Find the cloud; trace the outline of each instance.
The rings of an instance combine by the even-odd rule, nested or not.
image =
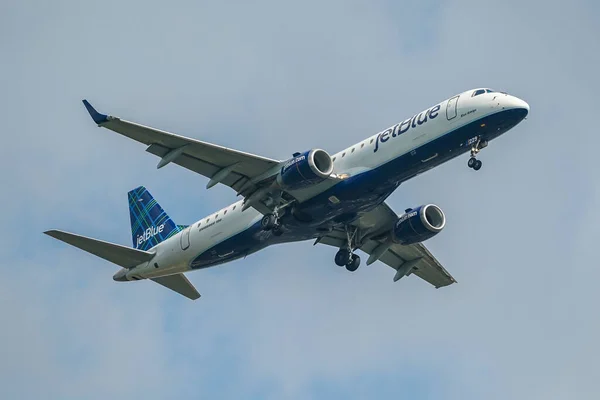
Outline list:
[[[6,4],[0,16],[0,50],[6,55],[2,84],[4,172],[0,174],[0,202],[7,211],[1,241],[0,313],[5,319],[0,337],[0,396],[8,398],[163,398],[167,397],[350,398],[597,398],[596,338],[600,332],[595,306],[599,299],[593,284],[600,278],[595,259],[599,201],[594,149],[598,146],[593,123],[599,54],[595,49],[597,5],[580,1],[565,7],[538,2],[429,1],[410,4],[381,1],[279,3],[109,2],[91,4],[62,1]],[[475,174],[461,157],[402,185],[388,201],[397,210],[431,201],[441,205],[449,219],[445,231],[426,244],[460,282],[438,291],[413,277],[393,284],[393,271],[379,263],[350,274],[332,264],[335,249],[303,243],[273,247],[240,261],[189,275],[204,297],[193,303],[149,282],[117,284],[111,280],[115,267],[40,234],[50,228],[60,228],[124,244],[130,244],[126,191],[143,183],[178,223],[189,223],[236,199],[228,188],[204,189],[205,179],[172,165],[156,172],[156,160],[137,144],[93,126],[79,101],[86,96],[99,110],[159,128],[275,158],[317,146],[334,152],[460,91],[477,86],[495,87],[528,100],[533,110],[526,121],[481,152],[484,168]]]

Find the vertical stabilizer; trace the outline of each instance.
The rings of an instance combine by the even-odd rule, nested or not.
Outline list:
[[[143,250],[147,250],[151,248],[182,230],[182,226],[176,225],[152,196],[145,187],[141,186],[128,193],[133,246],[137,249]]]

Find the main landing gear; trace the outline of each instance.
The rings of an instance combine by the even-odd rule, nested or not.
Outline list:
[[[335,256],[335,261],[336,265],[341,266],[345,266],[348,271],[353,272],[357,270],[360,265],[361,260],[359,256],[351,252],[347,249],[340,249]]]
[[[276,214],[265,214],[261,220],[261,226],[263,230],[268,231],[272,231],[275,236],[282,236],[283,232],[279,219]]]
[[[275,196],[275,199],[269,198],[268,206],[273,206],[273,213],[266,214],[262,217],[261,222],[261,228],[265,231],[272,231],[273,235],[280,236],[284,233],[283,226],[281,222],[281,217],[286,214],[286,208],[293,204],[293,201],[284,202],[281,198],[281,192]]]
[[[471,154],[467,164],[469,168],[471,168],[476,171],[478,171],[482,166],[482,161],[478,160],[476,157],[480,150],[488,146],[488,142],[479,138],[475,144],[471,149]]]
[[[356,229],[351,235],[346,227],[347,239],[347,243],[345,247],[340,248],[340,250],[336,253],[334,261],[339,266],[345,266],[348,271],[353,272],[357,270],[360,265],[361,260],[360,257],[352,252],[352,247],[351,243],[356,233]]]

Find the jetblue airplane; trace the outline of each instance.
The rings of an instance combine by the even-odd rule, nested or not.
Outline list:
[[[403,182],[469,151],[468,167],[478,172],[483,163],[475,156],[491,141],[517,125],[528,115],[529,107],[525,101],[503,92],[480,88],[460,93],[333,155],[319,148],[295,154],[289,160],[281,161],[247,153],[166,132],[98,112],[84,99],[84,104],[95,123],[146,145],[146,151],[161,158],[156,168],[174,163],[209,178],[207,189],[219,184],[230,186],[242,199],[190,225],[177,225],[143,186],[128,192],[133,248],[58,230],[49,230],[46,234],[123,267],[112,277],[116,281],[135,281],[149,279],[194,300],[201,296],[183,273],[210,267],[244,257],[274,244],[308,240],[338,248],[333,261],[349,271],[356,271],[362,261],[356,249],[368,254],[367,266],[379,260],[395,270],[394,281],[413,274],[438,288],[457,282],[422,243],[442,231],[446,224],[445,214],[435,203],[406,209],[400,216],[385,203],[386,198]]]

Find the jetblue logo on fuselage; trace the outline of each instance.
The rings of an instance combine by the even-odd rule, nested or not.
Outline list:
[[[377,135],[377,138],[375,144],[374,152],[378,151],[380,144],[387,142],[391,138],[397,137],[406,132],[411,128],[415,128],[426,123],[429,120],[435,119],[439,115],[440,105],[437,105],[432,108],[418,114],[392,127]]]
[[[146,229],[142,236],[137,236],[136,241],[138,246],[145,242],[149,239],[162,232],[164,228],[164,224],[162,224],[157,227],[153,226]]]

